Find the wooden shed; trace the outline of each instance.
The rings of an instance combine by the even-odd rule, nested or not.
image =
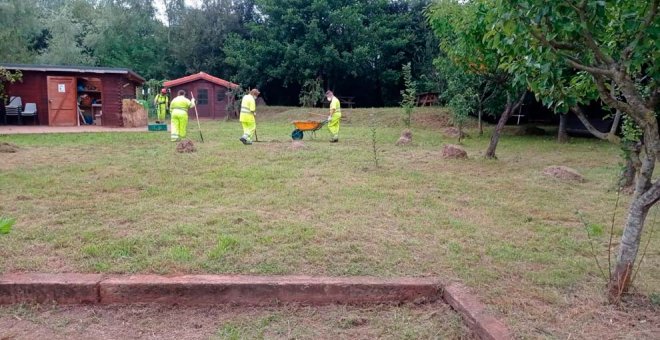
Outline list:
[[[221,119],[227,117],[228,113],[227,107],[230,99],[228,96],[229,89],[237,87],[238,85],[222,79],[215,77],[203,72],[165,82],[164,86],[170,88],[173,98],[180,89],[186,90],[186,94],[193,93],[196,100],[198,113],[200,117],[215,119]]]
[[[38,115],[38,121],[40,125],[60,126],[72,126],[79,125],[83,117],[95,118],[96,123],[104,126],[117,127],[123,126],[122,111],[122,99],[136,99],[136,88],[142,85],[146,80],[130,69],[79,66],[28,65],[22,64],[0,64],[3,68],[14,71],[21,71],[23,75],[22,81],[7,86],[7,95],[21,97],[23,105],[27,103],[36,103]]]

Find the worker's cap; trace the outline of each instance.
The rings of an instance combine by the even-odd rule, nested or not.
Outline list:
[[[162,90],[161,88],[161,93],[165,94],[167,91],[164,87]]]
[[[249,93],[254,96],[259,96],[260,92],[258,89],[254,88],[255,89],[252,89]]]
[[[325,94],[327,96],[332,96],[334,95],[332,91],[328,90]]]

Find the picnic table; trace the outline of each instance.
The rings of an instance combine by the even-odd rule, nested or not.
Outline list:
[[[439,102],[439,93],[435,92],[428,92],[426,93],[422,93],[417,96],[417,106],[428,106],[437,105]]]
[[[338,96],[337,97],[339,100],[341,105],[345,107],[348,107],[352,109],[354,104],[354,98],[356,97],[340,96],[342,97]]]

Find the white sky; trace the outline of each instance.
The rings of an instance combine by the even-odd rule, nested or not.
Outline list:
[[[163,0],[153,0],[154,6],[155,6],[158,13],[157,15],[159,19],[161,22],[165,22],[165,12],[164,10],[165,8]],[[188,6],[195,7],[200,7],[203,1],[204,0],[185,0],[185,4]]]

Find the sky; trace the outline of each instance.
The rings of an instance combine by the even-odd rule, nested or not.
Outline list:
[[[158,12],[158,17],[161,22],[166,22],[165,17],[164,4],[163,0],[153,0],[154,5],[156,8]],[[202,1],[204,0],[184,0],[187,6],[197,7],[201,6]]]

